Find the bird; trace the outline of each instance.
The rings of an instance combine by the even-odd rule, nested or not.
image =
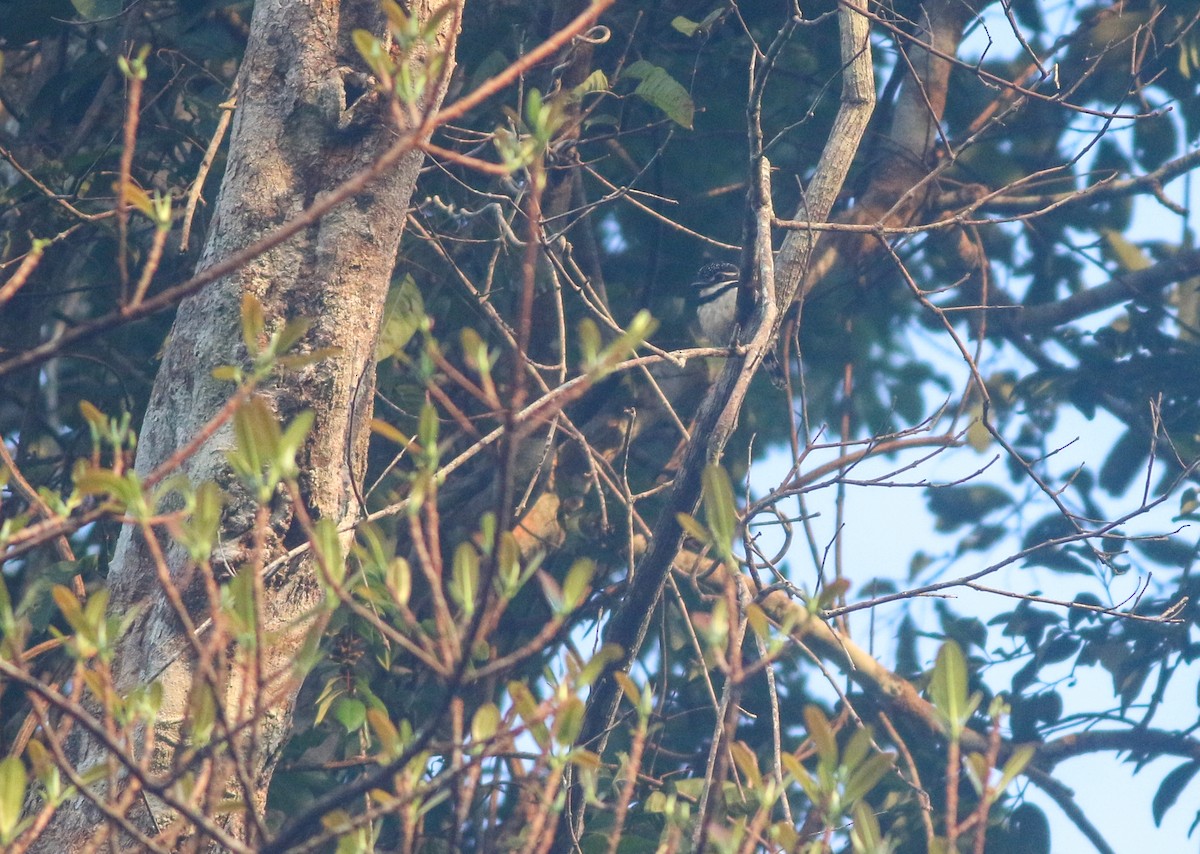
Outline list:
[[[730,345],[737,328],[738,314],[738,293],[740,281],[740,269],[737,265],[726,262],[712,262],[702,266],[689,286],[690,300],[695,306],[696,323],[694,333],[697,343],[717,347]],[[775,353],[772,349],[767,354],[763,363],[773,384],[780,388],[786,388],[786,375]]]
[[[712,262],[701,267],[688,288],[692,302],[695,306],[696,322],[695,336],[698,342],[712,346],[724,346],[730,344],[736,327],[737,315],[737,299],[740,274],[739,266],[726,262]]]

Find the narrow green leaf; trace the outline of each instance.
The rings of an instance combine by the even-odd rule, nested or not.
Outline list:
[[[518,713],[527,723],[536,718],[538,705],[529,689],[524,683],[512,681],[507,684],[508,693]]]
[[[590,372],[599,366],[599,355],[601,347],[601,339],[599,331],[594,321],[586,318],[578,324],[578,335],[581,357],[581,362],[584,370]]]
[[[853,772],[858,766],[870,754],[872,733],[866,726],[855,731],[841,754],[841,765],[849,772]]]
[[[1152,815],[1156,826],[1160,826],[1166,811],[1175,804],[1180,794],[1200,769],[1200,761],[1192,760],[1175,768],[1164,777],[1152,801]]]
[[[324,518],[317,521],[315,527],[312,545],[333,583],[340,585],[344,579],[346,570],[346,563],[339,534],[336,523],[332,519]]]
[[[312,320],[308,318],[295,318],[286,322],[283,326],[273,337],[273,347],[274,353],[281,355],[288,352],[304,335],[312,327]]]
[[[431,404],[427,403],[422,408],[418,423],[418,439],[427,455],[435,454],[436,450],[439,428],[437,411]]]
[[[6,844],[12,840],[20,820],[28,781],[24,765],[18,757],[8,756],[0,761],[0,843]]]
[[[976,752],[970,752],[964,758],[964,764],[967,771],[967,775],[977,795],[982,796],[988,779],[990,770],[988,766],[987,759],[983,754]]]
[[[254,358],[259,352],[259,338],[263,331],[265,324],[264,312],[262,304],[254,294],[247,292],[242,295],[241,310],[241,326],[243,341],[248,353]]]
[[[572,610],[581,605],[589,590],[589,586],[595,570],[595,563],[586,557],[575,561],[568,572],[563,584],[562,594],[565,608]]]
[[[384,78],[391,77],[394,69],[390,57],[381,42],[371,32],[361,29],[355,29],[352,33],[352,40],[355,47],[363,59],[375,74]]]
[[[4,576],[0,573],[0,638],[12,638],[16,630],[16,616],[12,606],[12,602]]]
[[[734,762],[753,788],[761,787],[762,779],[756,755],[744,742],[734,741],[729,746]]]
[[[83,616],[83,609],[75,595],[68,587],[56,583],[51,590],[51,595],[63,616],[74,631],[78,632],[86,628]]]
[[[706,519],[716,547],[724,552],[731,548],[737,522],[737,513],[732,486],[728,475],[720,465],[714,463],[708,465],[702,474],[703,497]]]
[[[384,710],[376,708],[366,710],[366,719],[368,724],[383,748],[384,755],[379,758],[388,759],[399,755],[403,748],[402,740],[398,731]]]
[[[570,746],[574,743],[582,728],[585,707],[583,701],[578,696],[570,696],[559,709],[555,722],[555,739],[561,746]]]
[[[845,785],[843,792],[843,804],[847,808],[857,802],[872,790],[894,766],[894,756],[887,753],[875,753],[862,762],[851,774]]]
[[[709,541],[709,533],[700,522],[690,515],[685,513],[676,513],[676,519],[685,533],[690,537],[706,545]]]
[[[580,671],[576,679],[576,684],[581,687],[585,687],[591,685],[611,662],[619,660],[623,654],[623,650],[619,645],[612,643],[605,643],[587,662]],[[618,679],[624,692],[625,685]],[[632,701],[636,705],[637,701],[635,697]],[[615,674],[619,677],[625,674]]]
[[[299,473],[296,462],[296,458],[315,421],[315,412],[306,408],[298,413],[282,432],[278,440],[275,457],[272,461],[280,474],[288,478],[293,478]]]
[[[1031,745],[1022,745],[1014,750],[1004,765],[1001,777],[996,787],[997,791],[1004,791],[1007,787],[1017,776],[1023,772],[1035,755],[1035,747]]]
[[[865,802],[860,802],[854,805],[853,814],[853,824],[850,835],[852,844],[855,854],[882,854],[890,848],[885,847],[882,833],[877,819],[871,806]]]
[[[188,718],[190,734],[189,743],[199,747],[204,747],[210,743],[216,718],[216,705],[210,688],[206,685],[199,685],[189,698],[189,714]]]
[[[255,394],[238,408],[233,417],[236,449],[230,458],[232,464],[236,457],[240,475],[248,481],[260,478],[267,462],[274,458],[280,435],[279,427],[272,412],[261,396]]]
[[[98,431],[102,432],[106,430],[108,421],[107,417],[96,407],[86,400],[81,400],[78,405],[82,415],[89,424]]]
[[[401,557],[396,557],[389,562],[388,569],[385,582],[394,601],[401,606],[407,606],[411,595],[412,585],[412,577],[410,565],[406,559]]]
[[[932,678],[930,689],[933,704],[949,725],[952,738],[957,738],[966,722],[968,675],[965,659],[960,648],[956,642],[949,640],[943,644],[938,653]]]
[[[468,542],[461,542],[456,549],[453,560],[450,590],[451,597],[465,615],[470,616],[475,612],[479,580],[479,558],[475,547]]]
[[[813,741],[822,762],[835,765],[837,761],[838,751],[835,735],[827,719],[818,707],[809,704],[803,711],[809,738]]]
[[[390,289],[385,303],[376,353],[376,360],[381,362],[402,352],[415,333],[420,329],[425,319],[425,309],[422,296],[419,289],[411,275],[405,275],[401,281]]]

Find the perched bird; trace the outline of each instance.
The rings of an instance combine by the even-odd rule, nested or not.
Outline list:
[[[737,301],[740,270],[737,265],[725,262],[715,262],[704,265],[698,272],[695,279],[689,286],[690,301],[695,305],[697,322],[696,337],[700,342],[713,346],[724,346],[730,344],[734,333],[737,317]]]
[[[740,271],[737,265],[726,262],[712,262],[701,267],[694,280],[689,286],[689,300],[695,307],[696,323],[695,336],[698,343],[714,346],[731,345],[737,322]],[[773,384],[780,388],[786,388],[786,377],[773,349],[767,353],[763,363]]]

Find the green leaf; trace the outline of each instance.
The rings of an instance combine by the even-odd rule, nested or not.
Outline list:
[[[335,585],[340,585],[345,578],[346,564],[339,533],[336,524],[332,519],[324,518],[316,522],[312,544],[324,567],[328,571],[330,579]]]
[[[529,689],[523,682],[511,681],[507,687],[508,693],[514,707],[518,713],[527,723],[537,717],[537,703]]]
[[[702,474],[703,499],[708,527],[712,535],[714,545],[721,551],[723,556],[730,550],[736,529],[737,515],[733,489],[728,475],[720,465],[714,463],[708,465]]]
[[[698,521],[691,515],[684,513],[676,513],[676,519],[686,535],[699,542],[705,544],[709,544],[710,536],[708,530]]]
[[[862,727],[857,730],[846,745],[841,756],[841,765],[848,772],[852,773],[863,761],[870,754],[872,734],[868,727]]]
[[[575,680],[577,686],[586,687],[592,684],[612,661],[619,661],[624,651],[617,644],[607,643],[596,652],[581,669]],[[620,672],[612,674],[617,677],[618,684],[625,690],[624,682],[620,681],[623,677],[628,681],[629,677]],[[637,699],[631,700],[637,706]]]
[[[805,707],[803,714],[805,719],[808,737],[814,742],[821,762],[832,766],[837,764],[838,752],[835,735],[827,719],[818,707],[811,705]]]
[[[878,821],[871,806],[863,801],[854,805],[853,814],[853,823],[850,833],[851,842],[855,854],[882,854],[890,848],[886,847]]]
[[[520,548],[513,535],[508,531],[503,531],[500,537],[497,559],[497,576],[496,583],[502,595],[507,599],[511,599],[517,592],[522,584],[520,560]]]
[[[682,16],[676,16],[671,22],[671,27],[682,34],[690,38],[698,34],[707,35],[711,30],[712,26],[726,14],[727,8],[723,5],[719,5],[705,16],[702,21],[696,22]]]
[[[379,40],[371,32],[361,29],[355,29],[352,33],[353,44],[372,71],[379,77],[391,77],[395,69],[387,50]]]
[[[671,22],[672,28],[686,36],[691,37],[695,35],[701,28],[701,24],[691,20],[682,16],[676,16]]]
[[[113,18],[121,13],[122,0],[70,0],[72,5],[81,18],[93,22],[108,18]]]
[[[667,117],[682,127],[690,130],[693,126],[694,104],[686,89],[665,70],[644,60],[637,60],[626,69],[625,74],[640,81],[633,94],[664,113]]]
[[[379,340],[376,349],[376,361],[382,362],[402,352],[412,337],[425,321],[425,310],[422,295],[411,275],[405,275],[398,284],[390,290],[385,302]]]
[[[296,458],[315,421],[315,412],[306,408],[298,413],[282,432],[277,443],[275,454],[271,461],[278,475],[294,479],[299,473],[296,462]]]
[[[376,708],[366,710],[366,718],[369,725],[383,749],[383,755],[380,759],[389,759],[400,755],[403,750],[404,744],[399,732],[384,710]]]
[[[224,497],[219,487],[212,481],[205,481],[194,492],[189,503],[190,512],[181,526],[177,538],[186,549],[193,560],[200,562],[208,559],[217,540]]]
[[[562,593],[565,609],[572,610],[582,604],[589,590],[589,586],[595,570],[595,563],[586,557],[575,561],[568,572],[563,584]]]
[[[28,780],[24,765],[18,757],[8,756],[0,761],[0,843],[7,844],[14,838],[21,816]]]
[[[500,709],[493,703],[486,703],[477,709],[472,718],[471,727],[471,737],[473,741],[478,742],[485,741],[493,737],[498,730],[501,719]]]
[[[987,758],[983,754],[976,752],[970,752],[964,758],[963,763],[967,771],[967,775],[977,795],[982,796],[990,771]]]
[[[1102,229],[1103,246],[1106,255],[1117,263],[1122,272],[1131,272],[1145,269],[1153,265],[1152,259],[1140,248],[1127,239],[1121,232],[1110,229]]]
[[[1026,854],[1048,854],[1051,850],[1051,837],[1049,823],[1041,809],[1027,801],[1014,808],[1009,820],[1009,824],[1013,849]]]
[[[254,294],[247,292],[243,294],[241,305],[241,326],[243,341],[248,353],[253,357],[259,353],[259,338],[262,334],[265,326],[264,310],[261,302]]]
[[[599,376],[603,376],[613,369],[624,359],[633,354],[658,327],[658,323],[649,312],[643,309],[638,311],[626,326],[621,335],[590,360],[585,359],[585,367]],[[590,337],[584,342],[586,352],[595,350],[599,345],[599,333],[593,323],[589,329],[581,322],[580,332]]]
[[[1007,787],[1028,765],[1035,755],[1035,747],[1031,745],[1023,745],[1015,749],[1003,766],[1002,775],[995,788],[999,792],[1004,791]]]
[[[4,576],[0,573],[0,638],[12,638],[17,628],[16,616],[12,606],[12,602]]]
[[[235,449],[230,455],[230,461],[241,477],[253,485],[261,479],[266,463],[275,456],[280,436],[279,428],[272,412],[261,396],[254,395],[240,406],[234,414]]]
[[[640,700],[640,695],[635,682],[625,673],[621,671],[617,671],[612,675],[628,701],[636,708]]]
[[[937,518],[937,531],[948,532],[965,525],[977,525],[993,512],[1011,505],[1014,499],[1008,492],[998,487],[986,484],[965,484],[945,487],[932,487],[926,490],[925,497],[928,508]]]
[[[81,400],[78,405],[81,414],[89,424],[92,427],[97,431],[103,432],[107,429],[108,419],[98,408],[86,400]]]
[[[1156,826],[1161,826],[1162,819],[1165,814],[1176,802],[1180,794],[1200,769],[1200,760],[1192,760],[1181,765],[1169,772],[1163,779],[1152,801],[1152,815]]]
[[[461,542],[456,549],[453,560],[450,596],[466,616],[470,616],[475,612],[479,581],[479,557],[475,548],[470,542]]]
[[[418,440],[426,454],[436,459],[436,452],[439,427],[437,412],[432,404],[426,403],[422,408],[418,423]]]
[[[207,746],[211,741],[212,734],[216,718],[216,704],[211,689],[208,685],[200,684],[189,699],[189,713],[188,718],[190,734],[189,744],[199,747]]]
[[[336,703],[333,710],[334,718],[350,733],[358,731],[366,721],[367,708],[361,700],[353,697],[343,696]]]
[[[733,759],[738,768],[753,788],[758,788],[763,784],[757,758],[753,751],[743,742],[735,741],[728,746]]]
[[[856,803],[873,789],[894,766],[894,756],[886,753],[875,753],[862,762],[851,774],[845,785],[843,792],[844,807],[848,807]]]
[[[402,606],[407,606],[411,595],[412,585],[412,577],[411,568],[407,560],[401,557],[396,557],[389,562],[385,582],[389,592],[396,603]]]
[[[610,85],[607,77],[603,71],[599,69],[594,69],[584,81],[574,87],[572,94],[575,99],[579,99],[585,95],[595,93],[608,91]]]
[[[560,745],[569,746],[574,743],[582,728],[585,708],[583,701],[578,696],[569,696],[559,710],[555,722],[555,738]]]
[[[932,678],[930,690],[933,704],[950,726],[951,737],[957,739],[966,720],[964,716],[968,705],[968,673],[965,659],[961,650],[955,641],[946,641],[939,650]]]
[[[83,613],[83,609],[75,595],[66,585],[55,584],[50,592],[59,610],[70,627],[77,632],[85,628]]]
[[[577,326],[582,368],[586,372],[591,372],[599,367],[599,357],[602,341],[598,327],[590,318],[584,318]]]
[[[311,318],[295,318],[286,322],[280,330],[272,336],[272,349],[275,354],[286,354],[305,335],[312,325]]]

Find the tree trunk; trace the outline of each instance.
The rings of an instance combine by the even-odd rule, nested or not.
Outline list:
[[[273,379],[259,389],[284,424],[306,408],[315,414],[314,424],[298,456],[303,496],[311,517],[345,523],[361,516],[357,487],[362,476],[374,388],[374,354],[381,313],[423,153],[413,149],[362,193],[180,305],[140,435],[136,468],[144,476],[197,436],[230,397],[235,387],[212,376],[214,367],[248,363],[239,328],[242,297],[253,294],[263,305],[267,335],[296,317],[313,322],[297,349],[336,348],[334,355]],[[370,167],[397,139],[386,96],[346,82],[364,67],[350,37],[360,27],[384,39],[385,22],[376,0],[261,2],[256,5],[243,64],[227,168],[200,266],[202,270],[277,229],[356,173]],[[214,754],[208,791],[252,801],[225,822],[225,838],[213,834],[213,842],[256,844],[274,764],[289,734],[296,693],[303,675],[296,664],[300,645],[314,627],[313,610],[322,595],[311,559],[300,559],[267,580],[260,605],[258,677],[267,690],[251,697],[241,682],[253,655],[236,656],[216,690],[231,726],[259,717],[242,742],[250,751],[238,782],[230,758]],[[136,614],[114,661],[115,682],[122,696],[137,686],[160,681],[163,698],[148,759],[150,779],[171,768],[196,687],[204,683],[203,668],[160,581],[147,540],[126,527],[119,543],[109,579],[113,614]],[[181,467],[193,485],[213,479],[227,494],[215,569],[231,572],[245,568],[259,538],[258,566],[277,557],[303,538],[289,501],[276,501],[266,530],[257,531],[254,501],[235,480],[226,458],[234,434],[227,421]],[[64,803],[34,851],[78,851],[96,834],[100,815],[87,800]],[[175,808],[147,793],[126,813],[136,829],[172,848],[186,831]],[[209,610],[201,586],[185,576],[186,555],[176,547],[165,558],[171,576],[197,623]],[[458,18],[442,17],[435,44],[446,60],[441,89],[427,94],[422,111],[438,109],[452,65]],[[76,726],[67,753],[82,773],[107,752]],[[408,10],[427,20],[434,2],[414,0]],[[124,771],[114,778],[122,789],[131,779]]]

